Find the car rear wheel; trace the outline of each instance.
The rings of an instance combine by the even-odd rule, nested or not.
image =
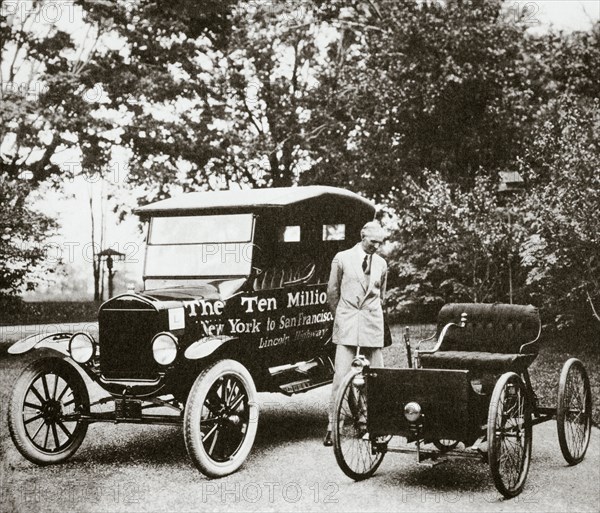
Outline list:
[[[367,431],[367,400],[364,379],[361,373],[350,372],[342,382],[336,400],[333,417],[333,440],[334,452],[338,465],[347,476],[355,480],[362,480],[371,477],[382,462],[385,453],[384,448],[389,438],[381,436],[381,442],[377,440],[372,441],[371,436]]]
[[[581,361],[575,358],[571,358],[564,365],[560,377],[558,390],[557,423],[558,434],[561,451],[566,461],[571,465],[577,464],[583,460],[589,444],[591,429],[592,398],[589,379],[586,371]]]
[[[530,465],[532,441],[532,426],[530,402],[524,384],[517,374],[509,372],[502,375],[496,384],[490,402],[487,432],[489,450],[488,459],[492,476],[497,489],[506,498],[511,498],[520,494],[524,486]]]
[[[25,369],[15,383],[8,413],[8,424],[11,437],[16,447],[25,458],[39,465],[48,465],[62,462],[74,454],[84,440],[87,430],[88,422],[80,419],[81,415],[89,412],[89,398],[85,383],[75,368],[67,362],[58,358],[46,358],[34,362]]]
[[[219,360],[203,371],[194,382],[187,401],[184,417],[184,439],[189,456],[200,471],[210,477],[221,477],[235,472],[245,461],[253,445],[257,430],[258,416],[257,394],[251,375],[243,365],[233,360]]]

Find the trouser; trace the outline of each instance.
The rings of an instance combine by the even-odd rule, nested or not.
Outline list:
[[[328,431],[332,430],[333,420],[333,414],[336,398],[342,381],[346,375],[351,369],[352,362],[356,355],[357,350],[357,346],[347,346],[338,344],[336,349],[334,375],[330,400],[328,416]],[[360,347],[360,353],[367,358],[373,367],[383,367],[383,357],[382,348],[378,347]]]

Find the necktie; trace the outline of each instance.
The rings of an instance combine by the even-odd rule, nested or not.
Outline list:
[[[369,255],[365,255],[362,265],[363,272],[366,274],[370,273],[369,272],[369,266],[370,260]]]

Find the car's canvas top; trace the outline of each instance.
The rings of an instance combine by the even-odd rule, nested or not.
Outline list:
[[[301,187],[294,187],[221,191],[209,192],[195,192],[182,194],[175,197],[152,203],[136,209],[135,213],[140,215],[157,214],[165,214],[169,212],[192,212],[210,210],[247,210],[255,208],[283,207],[308,200],[325,196],[351,199],[374,209],[374,205],[368,200],[350,191],[336,187],[324,186],[305,186]]]

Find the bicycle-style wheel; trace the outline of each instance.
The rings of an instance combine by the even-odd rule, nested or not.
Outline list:
[[[575,358],[571,358],[564,365],[559,379],[557,414],[557,427],[560,447],[564,458],[571,465],[579,464],[584,458],[590,440],[591,424],[592,399],[589,379],[586,371],[581,361]]]
[[[350,372],[344,379],[340,387],[335,403],[333,419],[333,438],[334,452],[338,465],[347,476],[355,480],[362,480],[371,477],[382,462],[384,454],[380,449],[378,444],[372,444],[367,428],[367,413],[366,384],[361,373]]]
[[[525,387],[519,376],[511,371],[502,375],[496,384],[491,398],[488,419],[488,442],[489,448],[488,459],[491,472],[496,487],[504,497],[511,498],[520,494],[523,489],[528,472],[531,458],[532,432],[531,407]]]

